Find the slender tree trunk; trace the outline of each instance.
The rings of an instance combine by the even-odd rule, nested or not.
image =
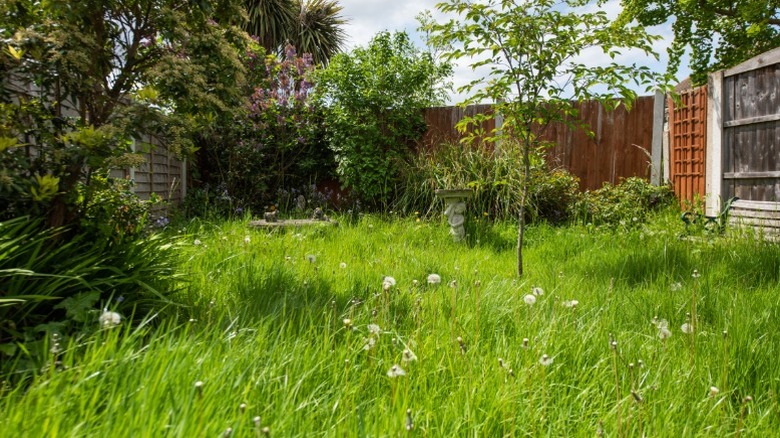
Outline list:
[[[530,170],[530,155],[529,151],[530,147],[530,137],[524,139],[522,146],[523,164],[524,169],[522,181],[522,188],[519,213],[518,224],[517,255],[517,272],[519,277],[523,277],[523,252],[522,254],[525,226],[525,215],[527,202]],[[529,127],[525,136],[531,136]]]

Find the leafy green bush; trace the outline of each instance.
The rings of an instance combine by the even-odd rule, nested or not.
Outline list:
[[[573,214],[578,220],[596,225],[615,225],[630,226],[643,222],[649,213],[671,204],[674,198],[673,190],[668,186],[654,186],[644,179],[637,177],[631,177],[622,180],[617,186],[606,183],[598,190],[585,192],[573,207]]]
[[[410,149],[426,130],[421,109],[443,102],[446,88],[440,86],[452,71],[450,65],[437,62],[431,54],[417,50],[406,33],[379,32],[366,47],[334,56],[327,68],[318,75],[317,93],[328,108],[326,118],[330,139],[330,147],[335,153],[338,175],[341,183],[368,204],[383,205],[390,201],[399,179],[400,167],[410,154]]]
[[[126,318],[136,315],[140,317],[169,303],[177,282],[177,243],[169,238],[155,235],[140,239],[115,242],[108,240],[97,240],[89,232],[66,237],[67,230],[44,228],[40,220],[30,220],[26,217],[19,217],[0,223],[0,327],[0,372],[7,372],[10,366],[20,370],[37,368],[47,354],[45,347],[50,336],[54,335],[63,338],[80,330],[93,331],[98,328],[102,308],[114,311]]]
[[[522,194],[522,170],[520,149],[511,145],[499,149],[445,143],[430,151],[420,151],[403,170],[403,180],[396,207],[403,211],[422,211],[430,213],[435,201],[434,190],[442,188],[471,188],[474,192],[467,205],[474,214],[497,220],[516,219],[519,212],[519,201]],[[539,150],[532,157],[532,165],[529,183],[529,205],[527,209],[528,219],[534,221],[544,220],[554,223],[561,223],[568,219],[568,212],[578,196],[578,179],[563,169],[548,170],[543,158],[543,151]]]
[[[130,180],[98,176],[92,176],[90,185],[80,184],[78,190],[81,196],[83,208],[80,215],[81,219],[81,231],[92,235],[98,239],[108,239],[114,241],[122,240],[127,238],[132,239],[142,236],[146,228],[152,206],[162,200],[153,192],[150,201],[141,200],[132,190],[134,183]]]

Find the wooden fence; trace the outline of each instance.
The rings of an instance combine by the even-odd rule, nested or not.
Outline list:
[[[669,128],[670,144],[669,177],[676,195],[682,205],[697,199],[704,199],[705,193],[706,122],[707,116],[707,87],[701,87],[681,92],[677,102],[670,98],[668,100]]]
[[[145,162],[136,168],[114,169],[111,173],[112,177],[131,179],[135,182],[134,192],[142,199],[149,199],[153,192],[165,201],[175,205],[181,203],[186,195],[187,176],[186,169],[186,161],[181,160],[164,147],[156,145],[150,139],[149,143],[142,147],[137,143],[134,149],[143,155]]]
[[[780,236],[780,92],[780,48],[776,48],[733,67],[709,75],[708,82],[710,93],[708,103],[707,214],[717,214],[724,200],[736,196],[740,199],[732,205],[732,218],[736,221],[758,228],[767,233]]]
[[[550,141],[553,145],[548,152],[548,161],[554,166],[561,166],[579,178],[581,190],[592,190],[602,187],[605,182],[618,183],[620,179],[635,176],[646,178],[650,177],[651,153],[653,139],[654,97],[640,97],[629,112],[622,106],[611,112],[606,111],[598,102],[582,102],[578,109],[581,119],[589,125],[594,135],[590,137],[585,130],[571,128],[563,124],[550,124],[542,134],[542,140]],[[457,141],[461,136],[453,127],[465,115],[483,114],[493,110],[491,105],[474,105],[463,110],[457,107],[440,107],[427,109],[424,116],[429,128],[423,139],[424,146],[431,148],[444,141]],[[485,121],[482,127],[489,132],[497,126],[495,120]]]
[[[479,105],[472,105],[465,108],[457,106],[428,108],[424,112],[424,116],[427,129],[421,141],[422,146],[429,149],[443,143],[457,143],[464,136],[456,130],[456,124],[466,116],[471,117],[480,114],[492,114],[493,110],[493,106],[489,104],[481,104]],[[481,124],[479,128],[484,130],[488,135],[496,126],[496,121],[493,117]],[[469,131],[473,132],[475,128],[471,127]]]

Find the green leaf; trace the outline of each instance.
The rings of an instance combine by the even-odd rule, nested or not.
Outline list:
[[[65,309],[67,317],[78,322],[85,322],[88,318],[88,312],[94,309],[95,304],[100,300],[100,293],[97,291],[90,291],[79,293],[71,297],[67,298],[55,306],[56,309]]]

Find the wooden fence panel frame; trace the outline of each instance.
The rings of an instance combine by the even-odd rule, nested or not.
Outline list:
[[[708,103],[708,123],[707,188],[706,211],[709,216],[719,214],[726,197],[747,193],[750,198],[758,197],[763,199],[740,199],[732,204],[731,217],[733,221],[775,236],[780,236],[780,153],[780,141],[776,139],[780,133],[780,100],[777,96],[780,88],[780,47],[757,56],[734,67],[708,75],[709,98]],[[759,181],[775,181],[766,186],[772,186],[773,193],[758,189],[747,191],[743,188]],[[740,141],[739,136],[749,132],[752,126],[754,131],[750,142]],[[761,158],[754,148],[754,144],[758,145],[758,151],[765,153],[767,160]],[[770,126],[775,135],[759,131]],[[770,169],[755,169],[759,166],[774,168]],[[745,144],[750,150],[741,150]],[[765,75],[758,74],[762,70]]]
[[[670,155],[669,159],[670,179],[675,194],[683,206],[687,202],[692,202],[698,197],[704,197],[707,192],[706,177],[709,173],[706,169],[707,131],[707,87],[700,87],[680,93],[678,97],[679,103],[675,103],[674,98],[668,98],[669,119]]]

